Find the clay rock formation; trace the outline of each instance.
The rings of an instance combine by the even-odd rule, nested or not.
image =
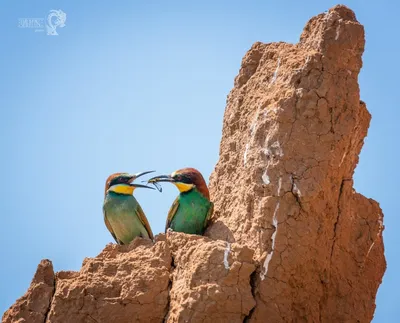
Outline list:
[[[211,192],[216,208],[214,224],[207,233],[212,237],[244,244],[255,250],[255,259],[259,264],[255,282],[255,295],[257,304],[249,321],[264,322],[267,317],[269,322],[369,322],[373,316],[376,293],[386,267],[382,242],[383,216],[377,203],[354,192],[352,178],[369,124],[370,116],[359,96],[358,76],[362,63],[361,56],[364,49],[364,29],[357,21],[353,12],[344,6],[337,6],[332,9],[311,19],[305,27],[298,44],[274,43],[269,44],[255,43],[245,56],[233,89],[227,99],[219,161],[210,181]]]
[[[250,282],[250,276],[255,270],[253,259],[253,251],[247,247],[194,235],[172,233],[158,235],[154,244],[149,240],[137,238],[128,246],[120,246],[110,243],[96,258],[85,258],[80,272],[62,271],[54,274],[50,260],[43,260],[39,266],[28,292],[13,305],[3,316],[3,322],[155,322],[242,322],[255,305]]]
[[[250,278],[255,269],[253,262],[253,251],[247,247],[243,247],[235,243],[230,244],[224,241],[212,240],[204,237],[175,233],[169,233],[167,237],[170,244],[171,252],[174,263],[174,269],[172,273],[172,287],[170,293],[170,307],[166,322],[242,322],[249,314],[255,304],[250,283]]]
[[[109,245],[95,258],[85,259],[79,272],[54,272],[49,261],[42,261],[28,291],[3,315],[3,322],[281,322],[369,322],[373,317],[376,293],[386,267],[383,251],[383,216],[378,204],[354,191],[352,178],[369,124],[370,116],[365,105],[360,99],[357,79],[362,63],[361,56],[364,49],[364,31],[352,11],[343,6],[337,6],[307,22],[298,44],[274,43],[267,44],[255,43],[245,56],[234,86],[227,100],[219,160],[210,180],[210,192],[215,205],[215,212],[205,237],[171,232],[157,236],[155,243],[137,238],[128,246]]]
[[[20,298],[9,310],[4,313],[2,322],[45,322],[54,290],[54,273],[52,263],[48,260],[42,260],[39,265],[29,288],[25,295]]]

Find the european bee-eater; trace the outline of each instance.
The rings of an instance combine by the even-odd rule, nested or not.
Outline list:
[[[193,168],[185,168],[176,171],[169,175],[163,175],[154,177],[149,180],[148,183],[169,182],[174,184],[180,192],[179,196],[175,200],[168,213],[165,230],[172,229],[173,231],[202,235],[213,212],[213,204],[210,200],[209,191],[203,177],[199,171]]]
[[[153,172],[153,171],[138,173],[139,174],[116,173],[109,176],[106,182],[105,189],[105,197],[103,207],[104,220],[107,228],[117,243],[121,245],[128,244],[136,237],[141,237],[148,238],[153,240],[153,235],[148,221],[141,207],[134,196],[132,195],[135,188],[140,187],[154,189],[145,185],[131,183],[137,178],[143,175]]]

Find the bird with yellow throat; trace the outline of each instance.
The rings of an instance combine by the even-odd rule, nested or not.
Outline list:
[[[133,181],[139,177],[154,171],[147,171],[138,174],[120,173],[116,173],[109,176],[106,182],[105,189],[105,196],[103,206],[103,210],[104,220],[107,228],[117,243],[121,245],[129,244],[135,237],[141,237],[153,240],[153,234],[148,221],[139,203],[133,195],[135,188],[143,188],[154,189],[145,185],[133,183]]]
[[[174,231],[192,234],[202,235],[206,228],[209,220],[213,212],[213,204],[210,200],[210,195],[205,180],[199,171],[193,168],[184,168],[174,172],[169,175],[163,175],[154,177],[148,180],[148,183],[156,184],[160,182],[168,182],[174,184],[178,189],[180,193],[173,203],[168,213],[165,230],[171,229]]]

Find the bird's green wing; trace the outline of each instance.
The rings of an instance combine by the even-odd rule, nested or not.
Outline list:
[[[210,207],[207,214],[206,218],[204,222],[204,229],[206,228],[210,219],[212,215],[214,210],[214,206],[213,202],[210,202]]]
[[[166,232],[170,225],[172,221],[172,220],[176,213],[178,209],[180,204],[179,203],[179,195],[174,201],[168,213],[165,229],[165,233]]]
[[[107,218],[105,210],[103,210],[104,220],[106,226],[109,231],[116,242],[117,244],[121,244],[116,237],[116,236]]]
[[[139,219],[142,223],[147,231],[151,240],[155,239],[154,238],[150,225],[145,215],[143,210],[142,209],[138,203],[136,210],[136,213]]]

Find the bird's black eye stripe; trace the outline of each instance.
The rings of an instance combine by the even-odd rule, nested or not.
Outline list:
[[[113,179],[112,179],[109,186],[111,187],[111,186],[123,183],[127,182],[125,181],[127,180],[123,177],[117,177]]]
[[[110,187],[119,183],[119,178],[115,178],[111,180],[109,185]]]
[[[187,184],[192,184],[192,182],[189,176],[180,174],[176,175],[175,174],[174,179],[175,181]]]

